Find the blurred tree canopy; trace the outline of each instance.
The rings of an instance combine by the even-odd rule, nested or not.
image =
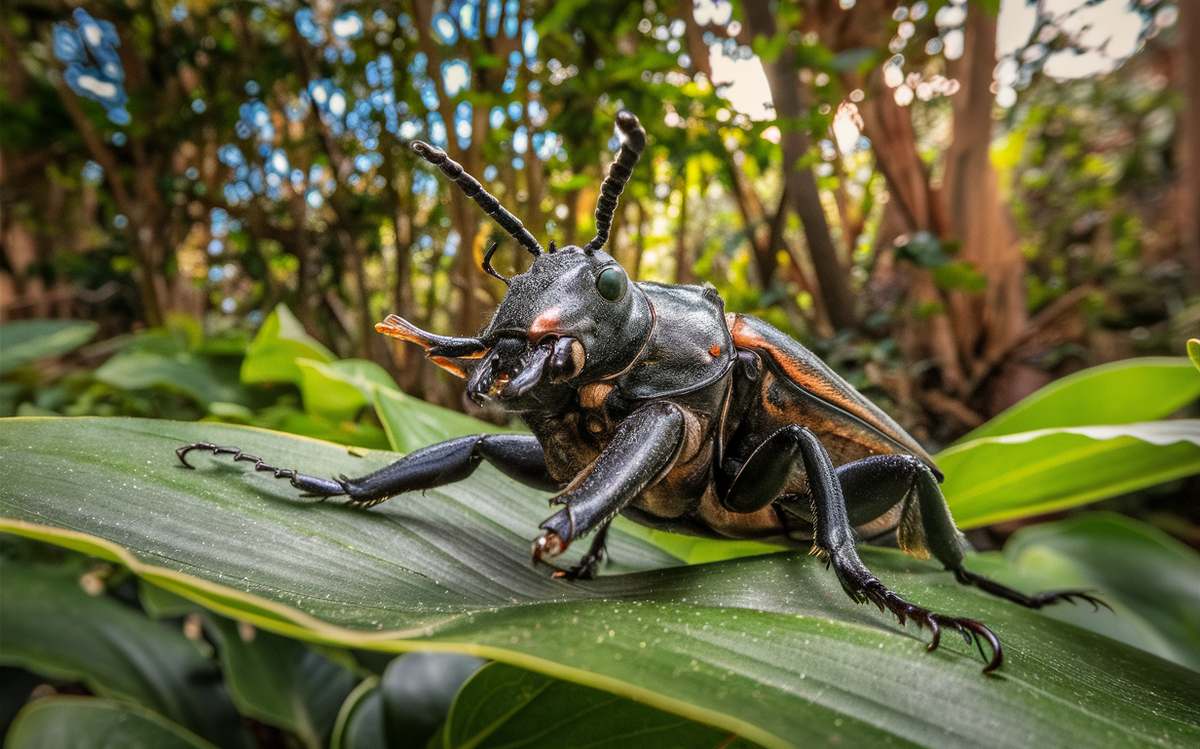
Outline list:
[[[459,389],[418,355],[374,333],[373,323],[392,311],[430,329],[471,335],[489,316],[505,288],[479,268],[492,239],[502,242],[494,264],[505,275],[523,270],[529,259],[475,205],[408,149],[418,137],[443,148],[545,242],[584,243],[592,236],[597,190],[617,145],[612,118],[623,107],[639,115],[651,142],[622,201],[608,249],[640,280],[715,284],[732,310],[761,315],[811,345],[894,410],[920,438],[946,443],[1057,376],[1138,353],[1178,353],[1200,317],[1198,14],[1195,4],[1166,2],[809,0],[733,3],[722,0],[408,0],[400,1],[98,0],[80,8],[59,0],[10,0],[0,12],[0,195],[3,319],[74,317],[95,320],[109,337],[184,315],[203,320],[209,334],[256,327],[282,302],[310,334],[339,356],[373,360],[391,372],[406,391],[460,408]]]

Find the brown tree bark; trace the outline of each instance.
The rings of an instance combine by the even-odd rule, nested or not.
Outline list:
[[[782,135],[783,167],[787,194],[791,197],[793,209],[800,218],[823,301],[830,320],[837,329],[853,327],[856,321],[847,270],[841,266],[819,195],[816,180],[811,167],[799,165],[800,160],[808,153],[811,143],[808,133],[794,125],[807,115],[810,107],[805,86],[797,75],[794,46],[788,44],[776,60],[764,65]],[[765,2],[750,2],[744,8],[748,27],[754,37],[774,37],[777,32],[776,24]]]

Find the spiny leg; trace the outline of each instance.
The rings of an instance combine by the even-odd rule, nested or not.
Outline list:
[[[333,496],[348,494],[344,480],[325,479],[301,474],[291,469],[278,468],[268,465],[261,459],[244,453],[241,449],[233,446],[220,446],[212,443],[198,442],[177,448],[175,452],[183,466],[189,469],[195,469],[186,459],[187,454],[194,450],[211,450],[214,456],[224,454],[233,455],[233,461],[254,462],[254,470],[264,472],[272,472],[276,479],[290,479],[291,485],[305,492],[302,496],[318,497],[323,500]]]
[[[530,486],[545,490],[557,490],[562,486],[550,476],[545,464],[545,457],[540,445],[532,435],[482,434],[459,438],[420,449],[373,473],[357,478],[324,479],[266,465],[256,457],[246,455],[237,447],[224,447],[206,443],[197,443],[179,448],[176,452],[186,467],[192,467],[186,460],[187,452],[197,449],[210,449],[215,454],[232,454],[235,460],[254,461],[257,470],[274,472],[276,478],[284,478],[307,495],[321,497],[347,496],[349,505],[366,508],[402,493],[438,487],[467,478],[485,458],[506,474]]]
[[[1030,596],[963,567],[965,541],[955,525],[946,502],[934,477],[927,467],[912,457],[916,464],[912,468],[912,489],[915,493],[924,538],[933,556],[952,572],[960,583],[975,586],[987,592],[1031,609],[1038,609],[1054,603],[1084,601],[1091,604],[1097,611],[1101,605],[1111,611],[1111,607],[1101,599],[1084,590],[1049,591]]]
[[[769,437],[744,465],[723,500],[727,508],[739,512],[752,512],[767,504],[782,491],[793,466],[797,460],[802,462],[807,475],[814,527],[814,551],[822,555],[833,568],[844,590],[851,599],[859,603],[870,601],[882,610],[889,610],[903,625],[910,619],[920,627],[928,627],[933,635],[928,650],[939,647],[941,629],[946,628],[959,632],[968,644],[974,644],[988,662],[984,669],[985,673],[993,671],[1002,663],[1002,651],[998,639],[985,625],[973,620],[940,614],[906,601],[890,591],[866,568],[857,554],[854,530],[842,490],[842,484],[826,449],[811,431],[797,425],[789,425]],[[985,640],[994,654],[989,660],[982,647]],[[866,505],[885,504],[881,498],[876,503],[867,498]]]
[[[611,522],[605,524],[597,531],[587,552],[576,565],[565,570],[558,570],[552,576],[569,580],[585,579],[589,580],[595,578],[599,567],[606,557],[606,543],[608,532],[611,526]]]

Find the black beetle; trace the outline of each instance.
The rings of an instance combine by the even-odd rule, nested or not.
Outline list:
[[[934,613],[892,594],[860,561],[855,543],[895,537],[902,549],[921,559],[933,556],[961,581],[1033,609],[1063,599],[1103,603],[1079,590],[1027,596],[962,567],[966,542],[955,525],[939,486],[942,475],[921,445],[807,349],[763,321],[747,315],[725,313],[723,301],[714,288],[634,282],[604,250],[617,201],[647,141],[636,116],[622,110],[616,120],[624,140],[602,188],[596,212],[597,236],[583,247],[543,248],[518,220],[444,152],[418,140],[411,148],[451,179],[536,258],[527,272],[506,279],[490,266],[496,244],[484,256],[483,270],[505,281],[509,289],[488,327],[476,338],[430,335],[393,314],[376,326],[380,333],[423,345],[430,360],[468,381],[467,393],[478,402],[489,400],[520,416],[533,434],[466,436],[422,449],[362,478],[324,479],[270,466],[234,448],[198,442],[176,450],[185,467],[187,453],[198,448],[252,462],[313,497],[348,497],[348,504],[367,508],[394,496],[463,480],[485,459],[523,484],[558,493],[551,501],[563,508],[546,520],[532,550],[535,563],[560,554],[575,540],[594,530],[595,537],[581,563],[555,576],[591,578],[603,557],[607,528],[618,513],[651,528],[711,538],[754,539],[788,546],[809,545],[833,567],[844,590],[855,602],[870,602],[933,632],[929,650],[937,648],[941,627],[952,628],[981,649],[985,639],[993,650],[984,673],[998,669],[1003,657],[998,638],[978,621]]]

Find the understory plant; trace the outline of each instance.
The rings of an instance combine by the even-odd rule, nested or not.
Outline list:
[[[1167,535],[1124,516],[1087,512],[1021,530],[1000,551],[973,555],[967,566],[1021,589],[1095,589],[1112,610],[1065,605],[1033,612],[959,585],[937,566],[885,548],[863,548],[864,561],[899,594],[936,609],[988,622],[1005,645],[1005,666],[989,677],[973,648],[946,635],[938,651],[924,653],[928,635],[849,601],[817,558],[771,547],[670,536],[618,521],[609,539],[610,561],[596,581],[565,582],[530,564],[528,546],[549,498],[483,465],[469,480],[358,512],[297,497],[288,484],[224,459],[195,458],[195,472],[180,467],[174,448],[196,440],[229,445],[314,475],[363,474],[422,446],[456,436],[503,429],[406,397],[383,370],[370,362],[334,359],[281,308],[268,319],[241,359],[236,383],[215,369],[202,421],[28,415],[3,421],[0,430],[0,530],[4,530],[0,620],[7,747],[68,745],[380,747],[645,746],[967,745],[1196,746],[1200,726],[1200,557]],[[1200,376],[1187,358],[1133,360],[1089,369],[1045,388],[936,455],[954,517],[963,529],[1046,513],[1181,479],[1200,470],[1200,420],[1170,418],[1200,395]],[[144,346],[128,349],[93,376],[122,392],[199,386],[188,380],[144,376],[179,354]],[[266,383],[294,388],[293,431],[345,436],[339,443],[250,426],[271,411],[250,392]],[[21,387],[20,366],[87,341],[62,331],[52,352],[4,326],[5,393]],[[376,428],[387,449],[351,438]]]

